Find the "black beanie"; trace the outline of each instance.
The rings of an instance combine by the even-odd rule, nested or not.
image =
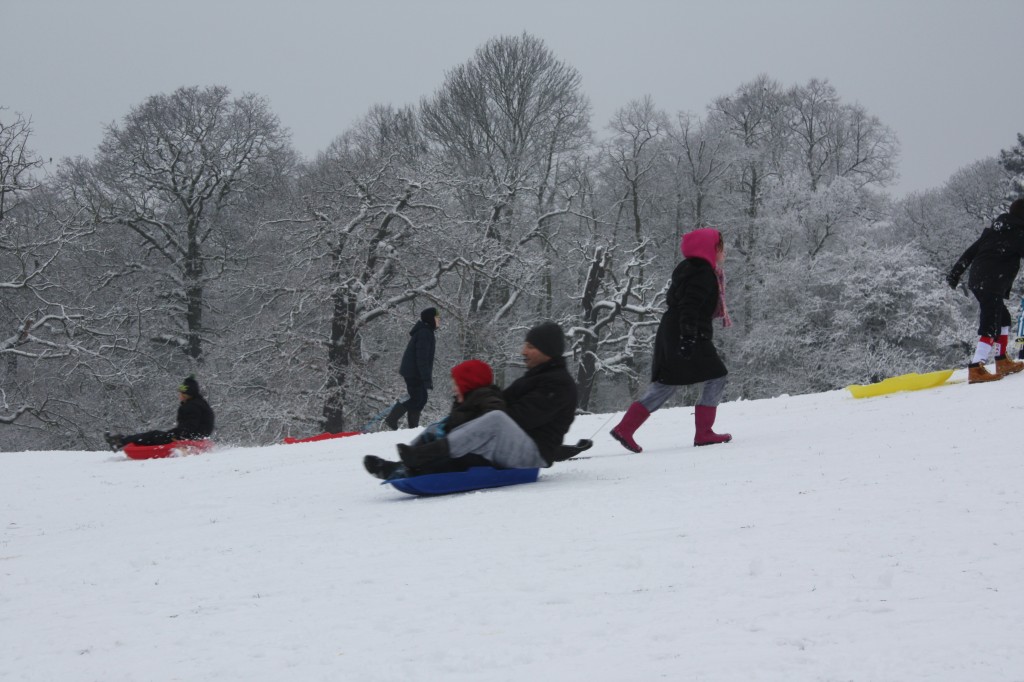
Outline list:
[[[195,397],[200,395],[199,385],[193,376],[190,376],[183,380],[182,384],[179,387],[179,392],[191,397]]]
[[[1009,210],[1009,214],[1011,218],[1019,219],[1024,218],[1024,199],[1017,199],[1011,203]]]
[[[547,356],[553,358],[563,357],[565,345],[564,335],[559,325],[553,322],[545,322],[532,328],[527,332],[525,340]]]
[[[434,328],[435,319],[438,314],[437,308],[431,307],[421,311],[420,316],[420,320]]]

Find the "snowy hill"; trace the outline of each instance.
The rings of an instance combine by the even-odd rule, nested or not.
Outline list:
[[[637,435],[646,452],[630,455],[607,436],[611,415],[577,418],[569,439],[596,437],[589,458],[555,465],[534,484],[441,498],[413,499],[371,479],[360,467],[364,453],[390,455],[411,430],[308,444],[219,450],[202,456],[138,462],[105,451],[0,453],[0,680],[130,681],[669,680],[1024,680],[1024,454],[1024,376],[972,387],[959,370],[948,385],[926,391],[856,401],[844,392],[723,404],[716,427],[734,434],[732,444],[693,449],[691,408],[663,409]]]

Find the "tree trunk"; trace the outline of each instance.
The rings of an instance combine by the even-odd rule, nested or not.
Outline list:
[[[595,327],[598,311],[593,307],[608,266],[608,254],[603,248],[598,248],[592,258],[588,272],[581,303],[583,310],[583,319],[585,326],[592,331],[583,337],[579,364],[577,371],[578,405],[580,409],[588,410],[596,377],[598,337],[598,331]]]
[[[340,287],[332,294],[333,308],[328,353],[328,361],[326,383],[326,397],[323,409],[323,429],[328,432],[340,432],[345,430],[346,385],[357,336],[356,323],[356,299],[348,289]],[[340,277],[336,270],[335,277]]]
[[[195,221],[190,221],[188,225],[188,250],[184,266],[184,279],[185,285],[187,336],[186,355],[197,362],[202,362],[203,282],[203,262],[198,237],[198,226]]]

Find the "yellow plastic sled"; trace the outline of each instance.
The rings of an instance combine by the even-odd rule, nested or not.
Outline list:
[[[912,373],[892,377],[876,383],[865,385],[852,385],[847,387],[854,398],[872,397],[902,391],[910,391],[930,388],[943,384],[952,374],[954,370],[950,369],[922,374]]]

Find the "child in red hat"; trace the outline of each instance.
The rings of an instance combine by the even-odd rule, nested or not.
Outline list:
[[[505,405],[501,389],[494,384],[493,372],[490,366],[481,360],[471,359],[458,364],[451,369],[452,383],[455,395],[452,408],[448,416],[426,428],[410,445],[415,447],[444,437],[453,430],[491,411],[505,411]],[[364,466],[371,475],[384,479],[404,475],[400,470],[402,463],[390,461],[373,455],[367,455],[364,459]],[[451,470],[458,470],[490,463],[474,455],[470,455],[460,463],[459,458],[452,459]]]

